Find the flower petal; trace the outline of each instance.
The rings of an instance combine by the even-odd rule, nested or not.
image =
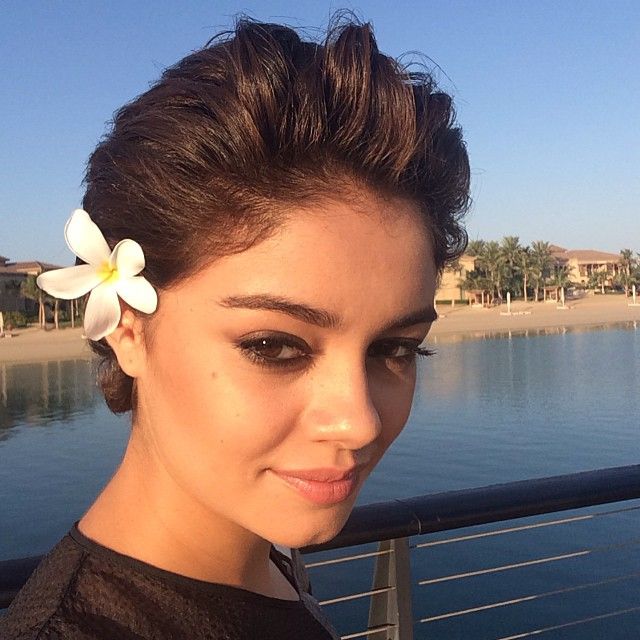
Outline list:
[[[143,276],[138,276],[119,280],[116,285],[116,290],[118,294],[127,304],[133,308],[148,314],[155,312],[157,305],[157,293],[151,284]]]
[[[75,209],[65,227],[65,239],[69,247],[74,253],[77,256],[87,263],[99,267],[105,262],[109,260],[110,253],[110,249],[102,233],[98,227],[91,219],[88,213],[81,209]]]
[[[85,310],[84,321],[85,336],[88,338],[96,341],[113,332],[119,324],[121,313],[119,300],[115,288],[111,283],[106,282],[97,286],[91,293]]]
[[[92,265],[80,265],[69,267],[45,272],[39,275],[36,281],[38,286],[49,294],[57,298],[68,300],[77,298],[87,293],[101,282],[103,278]]]
[[[112,266],[115,266],[121,278],[127,278],[135,276],[143,270],[145,266],[145,260],[143,251],[141,247],[136,241],[129,239],[124,239],[117,244],[114,248],[109,259]]]

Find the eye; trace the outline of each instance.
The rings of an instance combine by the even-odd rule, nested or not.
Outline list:
[[[367,356],[373,358],[384,360],[392,364],[408,364],[413,362],[416,356],[430,356],[435,353],[431,350],[420,347],[421,341],[408,339],[390,339],[378,341],[372,344],[368,349]]]
[[[307,364],[310,357],[310,348],[304,341],[289,334],[271,333],[256,335],[243,339],[237,346],[246,357],[257,364],[270,367],[294,367]]]

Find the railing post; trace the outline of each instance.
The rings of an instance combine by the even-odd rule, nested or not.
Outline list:
[[[380,640],[384,638],[391,640],[413,640],[413,624],[411,594],[411,579],[410,556],[408,537],[379,542],[378,550],[390,552],[376,557],[372,590],[394,587],[385,593],[372,596],[369,613],[368,628],[373,629],[393,625],[394,629],[389,634],[373,633],[368,635],[368,640]]]

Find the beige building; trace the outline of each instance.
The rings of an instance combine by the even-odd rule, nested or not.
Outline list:
[[[442,275],[436,294],[436,301],[469,301],[470,293],[463,288],[461,283],[466,279],[467,273],[474,270],[476,258],[463,253],[454,265],[445,269]]]
[[[15,271],[9,263],[7,258],[0,256],[0,312],[26,312],[26,300],[21,294],[21,284],[27,278],[27,274]]]
[[[7,312],[33,313],[36,306],[35,302],[27,299],[22,295],[21,288],[22,283],[26,280],[29,275],[38,275],[44,271],[60,268],[56,266],[42,262],[35,261],[21,262],[10,262],[8,258],[0,255],[0,311]]]
[[[609,275],[608,279],[607,286],[612,286],[614,277],[620,273],[621,269],[621,262],[620,255],[594,250],[568,250],[561,247],[552,246],[553,255],[558,265],[567,267],[571,281],[577,284],[587,284],[591,275],[595,273],[604,272]]]
[[[9,269],[13,270],[14,272],[37,276],[43,272],[60,268],[59,266],[43,262],[37,261],[9,262],[5,258],[0,258],[5,260],[5,266]]]
[[[570,280],[574,283],[586,285],[593,273],[604,272],[608,274],[608,280],[606,286],[612,286],[614,277],[619,274],[622,269],[620,255],[594,250],[569,250],[559,246],[551,245],[552,254],[557,266],[566,266]],[[490,300],[490,292],[466,290],[462,288],[461,284],[465,279],[468,272],[474,270],[476,258],[465,254],[455,264],[444,270],[436,295],[436,302],[452,301],[466,301],[470,303],[484,303]]]

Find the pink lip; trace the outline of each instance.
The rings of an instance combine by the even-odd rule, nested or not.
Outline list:
[[[353,493],[357,484],[357,478],[356,467],[348,469],[327,468],[323,469],[301,470],[273,470],[271,471],[305,498],[314,503],[327,505],[336,504],[345,500]]]

